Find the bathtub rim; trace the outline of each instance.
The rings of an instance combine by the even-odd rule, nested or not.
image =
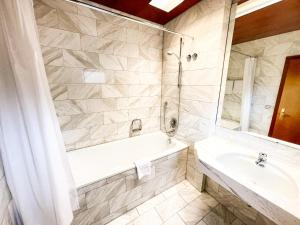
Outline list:
[[[178,153],[189,148],[189,144],[181,140],[175,139],[177,138],[171,138],[173,139],[171,140],[176,142],[176,146],[170,149],[154,154],[150,157],[143,157],[140,159],[145,159],[150,161],[152,165],[154,164],[156,160],[159,160],[165,157],[171,158],[176,156],[177,154],[175,153]],[[136,168],[133,161],[129,165],[123,168],[117,169],[111,173],[107,175],[100,177],[93,181],[85,183],[86,184],[77,184],[75,180],[76,189],[78,190],[83,189],[89,186],[95,185],[100,182],[119,175],[129,173],[126,175],[134,174],[135,171],[136,173]],[[82,148],[67,152],[67,155],[72,153],[73,151],[82,150],[88,148],[100,146],[109,144],[114,143],[119,143],[127,139],[136,138],[140,137],[141,136],[149,135],[157,133],[161,133],[165,135],[167,135],[165,133],[161,131],[156,131],[158,132],[154,132],[137,136],[132,137],[115,141],[101,144]],[[71,170],[71,171],[74,178],[74,173],[72,169]],[[134,172],[130,173],[131,170],[134,170]]]

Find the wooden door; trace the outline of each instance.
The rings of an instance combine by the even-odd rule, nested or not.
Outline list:
[[[290,57],[287,57],[286,60],[281,82],[275,107],[271,125],[269,133],[269,136],[279,139],[297,144],[300,144],[300,56],[294,56]]]

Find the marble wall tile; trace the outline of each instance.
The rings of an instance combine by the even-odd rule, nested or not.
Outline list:
[[[183,74],[182,81],[183,85],[181,94],[184,105],[180,110],[180,124],[177,137],[191,142],[204,138],[213,130],[214,124],[213,122],[217,111],[217,97],[220,89],[219,84],[221,80],[222,69],[222,65],[224,57],[224,47],[226,44],[226,38],[228,26],[228,20],[229,10],[231,6],[231,2],[217,1],[209,1],[205,0],[191,8],[184,13],[168,23],[166,27],[173,30],[194,36],[194,40],[184,39],[184,45],[182,51],[184,56],[193,52],[198,53],[198,58],[189,62],[183,58]],[[179,38],[166,34],[164,37],[163,62],[163,73],[162,92],[163,100],[173,102],[171,97],[176,95],[176,89],[171,90],[172,85],[176,86],[178,73],[178,63],[175,57],[171,57],[167,55],[167,51],[179,52],[179,46],[180,42]],[[196,173],[194,168],[188,169],[188,176],[191,181],[202,180],[202,174]],[[201,110],[204,104],[201,103],[211,103],[209,109],[210,113],[204,113],[200,116],[198,115],[207,110]],[[172,115],[170,111],[171,116],[178,116],[175,110]],[[175,103],[175,109],[179,103]],[[194,182],[195,186],[200,184]]]
[[[89,99],[86,101],[87,111],[88,112],[100,112],[113,111],[117,109],[117,102],[115,98],[107,98],[103,99]]]
[[[111,124],[109,124],[97,126],[94,126],[90,131],[91,135],[91,139],[99,139],[104,141],[102,142],[106,142],[109,137],[117,136],[118,132],[118,125],[115,123]]]
[[[140,84],[159,85],[161,86],[161,78],[162,80],[161,76],[161,73],[157,72],[158,73],[150,73],[140,72],[138,73],[140,78],[139,81],[140,79]]]
[[[60,116],[64,116],[80,114],[86,112],[87,110],[85,101],[79,100],[64,100],[60,101],[55,101],[54,104],[56,111],[57,115]]]
[[[105,69],[116,70],[126,70],[127,68],[127,59],[128,58],[119,56],[111,55],[106,55],[100,54],[99,57],[100,62],[101,66]]]
[[[85,85],[77,84],[73,84],[71,85],[67,85],[67,89],[68,99],[88,99],[97,98],[101,98],[101,87],[97,85]]]
[[[149,48],[139,47],[139,56],[146,60],[161,61],[162,55],[162,51],[161,49],[151,48],[151,47]]]
[[[64,130],[70,130],[78,128],[90,128],[96,126],[102,125],[104,120],[103,117],[103,113],[90,113],[88,114],[81,114],[69,116],[66,117],[68,118],[62,117],[60,117],[60,120],[64,120],[63,124],[61,125],[61,129]]]
[[[96,53],[89,52],[75,51],[63,49],[64,66],[69,67],[91,68],[101,68],[101,66],[99,60],[99,55]]]
[[[58,27],[58,21],[57,10],[44,3],[43,2],[38,0],[34,0],[34,8],[35,16],[37,24],[38,25],[56,28]]]
[[[52,1],[44,0],[37,0],[40,2],[46,5],[47,6],[54,8],[58,10],[62,10],[68,12],[75,13],[76,15],[77,11],[77,6],[72,3],[62,0],[50,0]]]
[[[58,10],[58,14],[59,28],[61,29],[79,33],[95,36],[97,35],[96,24],[96,20],[88,17],[80,16],[76,14],[65,12],[61,10]]]
[[[79,146],[83,147],[128,137],[128,125],[133,117],[143,118],[145,125],[142,133],[158,130],[160,126],[157,119],[159,111],[156,109],[160,106],[162,62],[162,52],[163,36],[161,31],[140,25],[129,21],[61,0],[35,0],[35,11],[44,59],[48,79],[60,124],[63,131],[78,130],[85,128],[89,129],[90,136],[88,140],[84,140],[74,137],[79,143],[67,144],[67,150],[72,150]],[[111,136],[102,134],[93,127],[105,128],[102,122],[112,126],[108,129]],[[115,119],[108,113],[103,114],[96,119],[93,126],[91,120],[93,113],[102,113],[104,112],[113,112]],[[138,109],[140,110],[131,110],[130,118],[128,110],[125,114],[123,110]],[[143,111],[148,115],[142,115]],[[140,109],[147,108],[147,110]]]
[[[163,65],[159,62],[152,61],[139,59],[137,58],[128,58],[128,69],[129,71],[140,72],[147,72],[154,73],[161,72],[162,66]]]
[[[275,223],[267,218],[263,215],[231,193],[211,179],[212,178],[207,177],[207,180],[205,188],[206,191],[215,198],[223,205],[224,205],[225,209],[217,209],[216,213],[222,213],[222,210],[228,210],[242,222],[247,225],[255,225],[266,224],[275,225]]]
[[[97,20],[97,33],[99,37],[105,38],[113,40],[125,41],[126,36],[126,29],[123,27],[116,24],[109,23],[104,21],[101,21]]]
[[[116,20],[120,18],[107,14],[103,13],[102,13],[93,9],[86,7],[84,7],[78,6],[78,14],[84,16],[96,19],[100,21],[105,21],[107,22],[112,21],[113,23],[115,17],[115,21]]]
[[[129,43],[123,42],[116,46],[115,46],[114,50],[114,54],[119,56],[130,57],[139,57],[139,46],[136,44]],[[158,59],[157,57],[156,59]]]
[[[98,188],[86,193],[86,195],[87,207],[90,208],[93,206],[97,205],[98,203],[102,203],[112,198],[113,197],[125,192],[126,190],[126,186],[125,179],[122,179],[118,180],[102,187]]]
[[[62,48],[75,50],[79,50],[80,48],[80,35],[77,33],[75,33],[58,29],[50,28],[42,26],[38,26],[40,44],[43,46],[52,47]]]
[[[139,187],[135,188],[131,190],[121,194],[110,200],[110,210],[113,212],[128,205],[129,203],[133,202],[142,197],[142,193],[140,185]]]
[[[64,100],[68,99],[68,93],[66,85],[62,84],[49,84],[50,91],[52,96],[53,100]]]
[[[137,43],[144,46],[158,49],[162,49],[162,39],[161,35],[151,34],[143,32],[133,29],[127,29],[126,32],[126,41],[129,43]]]
[[[83,70],[79,68],[67,68],[60,66],[52,66],[48,65],[50,66],[45,66],[47,76],[49,84],[76,84],[83,83]]]
[[[115,71],[114,74],[114,78],[113,83],[116,84],[139,84],[140,82],[140,75],[138,73],[127,71]]]
[[[212,103],[217,101],[217,94],[216,90],[219,88],[216,86],[183,86],[182,89],[182,97],[183,99],[201,101],[206,102],[210,102]]]
[[[89,139],[89,131],[90,130],[82,128],[84,129],[80,129],[70,130],[64,131],[62,132],[64,141],[66,145],[72,145],[78,142],[80,142],[85,141]]]
[[[98,204],[92,207],[87,210],[90,218],[92,218],[92,221],[96,222],[103,219],[108,216],[110,215],[110,209],[109,204],[108,202],[104,202],[106,203]]]
[[[123,43],[120,41],[119,41],[108,39],[97,37],[86,35],[81,35],[81,46],[82,50],[90,52],[94,52],[104,54],[112,54],[114,53],[114,49]]]
[[[118,123],[128,121],[128,117],[129,115],[127,110],[123,110],[121,111],[116,111],[104,112],[104,124]]]
[[[102,97],[105,98],[109,98],[124,97],[128,97],[129,95],[129,86],[127,85],[103,85],[102,88]]]
[[[55,48],[49,47],[42,47],[42,52],[44,63],[45,65],[62,66],[63,66],[63,53],[62,49]]]
[[[84,211],[82,212],[77,214],[74,218],[71,224],[72,225],[88,225],[92,224],[93,220],[93,218],[89,215],[88,211]]]
[[[189,71],[184,71],[182,79],[182,84],[185,85],[216,85],[219,81],[220,80],[219,77],[215,76],[217,73],[218,72],[216,68],[212,68],[214,69],[208,69]]]

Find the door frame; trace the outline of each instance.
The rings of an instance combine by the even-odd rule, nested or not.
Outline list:
[[[300,59],[300,55],[296,55],[292,56],[287,56],[285,60],[285,63],[280,84],[277,97],[276,102],[274,109],[271,123],[268,135],[269,137],[273,137],[272,136],[274,130],[277,114],[280,103],[280,102],[286,79],[288,70],[288,67],[290,60],[295,59]]]

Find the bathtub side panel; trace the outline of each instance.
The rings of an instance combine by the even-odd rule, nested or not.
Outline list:
[[[74,219],[72,225],[78,225],[105,224],[141,204],[151,198],[185,179],[186,175],[187,153],[187,149],[183,149],[183,150],[152,161],[152,175],[141,180],[138,180],[136,170],[132,169],[105,179],[90,185],[83,187],[78,190],[79,194],[81,208],[74,212]]]

